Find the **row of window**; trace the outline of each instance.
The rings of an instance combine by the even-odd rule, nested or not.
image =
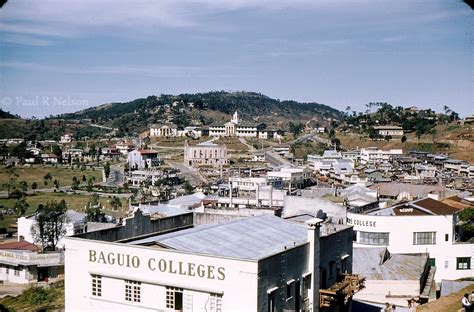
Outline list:
[[[170,309],[179,310],[183,310],[183,289],[181,288],[166,286],[166,308]],[[124,295],[125,301],[132,302],[141,303],[141,282],[137,281],[129,280],[124,280]],[[91,276],[91,292],[92,296],[97,297],[102,297],[102,276],[93,274]],[[209,307],[210,305],[210,311],[215,312],[222,312],[222,294],[217,294],[211,293],[210,296]]]
[[[16,266],[11,266],[3,264],[0,264],[0,272],[4,272],[2,271],[5,270],[5,274],[8,275],[10,274],[10,268],[13,268],[13,275],[16,276],[20,276],[20,272],[23,270],[20,267]]]
[[[457,257],[456,260],[456,269],[459,270],[469,270],[471,267],[471,257]],[[429,265],[432,266],[436,266],[436,259],[434,258],[429,258]],[[449,261],[445,261],[444,264],[444,268],[447,269],[448,269],[449,265]]]
[[[353,240],[358,242],[362,244],[373,245],[381,245],[385,246],[389,245],[389,233],[383,232],[372,232],[354,231]],[[436,244],[436,232],[413,232],[413,245],[432,245]],[[448,241],[450,235],[446,234],[445,237],[445,241]],[[357,241],[357,233],[359,233],[359,237]]]

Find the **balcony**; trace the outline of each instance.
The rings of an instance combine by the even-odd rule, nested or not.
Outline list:
[[[343,280],[340,282],[335,283],[328,289],[320,289],[320,308],[331,307],[336,305],[347,304],[349,300],[353,295],[361,290],[365,287],[365,278],[359,275],[355,274],[342,274]]]

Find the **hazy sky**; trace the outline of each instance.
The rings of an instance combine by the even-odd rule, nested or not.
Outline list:
[[[152,95],[219,90],[243,90],[261,92],[273,98],[320,102],[342,110],[349,106],[358,110],[365,110],[365,103],[383,100],[395,106],[415,106],[441,111],[445,104],[463,116],[473,114],[473,12],[459,0],[420,1],[332,0],[219,0],[185,1],[75,0],[62,1],[46,0],[36,1],[16,0],[7,2],[0,11],[0,107],[23,116],[40,116],[75,111],[91,106]]]

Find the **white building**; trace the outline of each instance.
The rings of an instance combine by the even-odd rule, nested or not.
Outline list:
[[[158,152],[153,150],[135,150],[128,153],[128,164],[130,169],[138,169],[151,168],[160,165],[160,160],[158,156]]]
[[[198,166],[202,165],[219,166],[228,164],[227,149],[225,145],[219,145],[208,141],[195,145],[191,146],[186,144],[184,148],[184,164],[191,166]]]
[[[309,178],[311,173],[308,169],[304,168],[294,167],[284,167],[277,171],[271,171],[267,173],[267,177],[270,182],[276,180],[280,180],[291,189],[291,188],[295,188],[304,187],[305,181]]]
[[[200,138],[202,135],[202,131],[200,127],[193,126],[189,126],[187,127],[186,127],[182,130],[178,130],[177,132],[177,136],[185,136],[193,138]]]
[[[65,227],[66,231],[65,235],[70,236],[82,232],[84,228],[86,214],[72,210],[66,210],[66,225]],[[36,215],[29,216],[21,217],[17,219],[18,229],[17,233],[18,241],[26,241],[31,243],[35,243],[35,236],[34,238],[31,232],[31,228],[36,224]],[[56,247],[60,249],[64,247],[64,239],[62,238],[57,243]]]
[[[121,154],[125,156],[128,155],[129,152],[133,150],[133,146],[132,144],[128,144],[124,142],[123,143],[119,143],[115,145],[115,147]]]
[[[375,163],[379,163],[383,162],[390,161],[394,158],[403,155],[403,150],[399,149],[381,150],[375,147],[369,147],[367,148],[362,148],[360,151],[360,160],[362,164]]]
[[[64,270],[64,256],[63,252],[55,252],[39,253],[33,244],[25,242],[15,242],[0,245],[0,280],[2,284],[7,284],[11,283],[18,284],[26,284],[39,282],[56,278],[63,274]]]
[[[431,265],[436,267],[435,281],[439,283],[443,279],[456,279],[474,276],[474,267],[472,261],[474,257],[474,249],[472,243],[458,241],[456,235],[457,213],[461,210],[430,198],[426,198],[405,204],[378,210],[367,214],[347,213],[347,225],[354,225],[354,247],[363,247],[367,248],[380,247],[387,247],[391,253],[411,254],[416,253],[429,253]]]
[[[65,134],[60,137],[60,143],[64,144],[65,143],[71,143],[73,139],[73,137],[69,134]]]
[[[274,138],[277,132],[274,130],[268,130],[264,129],[262,124],[246,122],[241,121],[237,111],[233,115],[231,120],[223,125],[219,123],[209,125],[209,136],[219,137],[217,136],[236,137],[260,138],[265,139]]]
[[[58,162],[58,157],[54,154],[41,154],[41,162],[44,163],[53,164],[57,164]]]
[[[399,126],[375,126],[374,129],[380,136],[403,136],[404,134],[403,128]]]
[[[177,311],[259,311],[305,310],[318,311],[320,301],[319,290],[323,276],[327,288],[344,272],[351,273],[352,263],[351,227],[340,226],[337,231],[320,230],[320,219],[309,220],[306,226],[287,221],[271,215],[266,215],[247,219],[171,232],[166,234],[137,238],[129,237],[126,243],[76,237],[66,239],[65,306],[67,311],[92,310]],[[350,299],[353,289],[343,282],[344,289],[348,289],[347,294],[342,300]],[[334,249],[336,240],[339,247]],[[167,222],[164,217],[160,222]]]
[[[178,133],[176,124],[168,123],[170,124],[155,124],[150,126],[150,137],[176,137]]]

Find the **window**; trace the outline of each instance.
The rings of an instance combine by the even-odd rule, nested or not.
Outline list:
[[[446,270],[449,266],[449,261],[445,261],[444,269],[445,268]]]
[[[126,301],[135,302],[140,302],[141,300],[141,282],[128,280],[125,280],[125,299]]]
[[[471,259],[470,257],[460,257],[456,258],[456,269],[459,270],[466,270],[470,269]]]
[[[275,299],[275,293],[273,290],[272,292],[268,294],[267,301],[267,311],[270,312],[276,312]]]
[[[447,242],[449,239],[449,234],[445,234],[445,241]]]
[[[421,245],[436,244],[436,232],[414,232],[413,235],[413,244],[416,245]]]
[[[428,261],[429,265],[433,267],[437,266],[436,265],[436,263],[435,258],[429,258]]]
[[[357,231],[353,231],[353,241],[356,242],[357,242]]]
[[[215,294],[211,293],[210,296],[210,312],[222,312],[222,294]]]
[[[91,276],[92,278],[92,296],[102,297],[101,296],[101,288],[102,290],[101,276],[92,274]]]
[[[307,274],[303,279],[303,300],[306,300],[309,296],[309,295],[311,288],[311,274]]]
[[[288,299],[292,297],[292,290],[294,282],[294,280],[291,280],[287,282],[286,289],[286,295],[287,299]]]
[[[183,304],[183,289],[174,287],[167,286],[166,289],[166,308],[168,308],[178,310],[182,310]]]
[[[20,276],[20,271],[19,267],[14,267],[14,276],[18,276],[16,277]]]
[[[6,275],[9,275],[9,266],[6,266]]]
[[[363,244],[372,245],[382,245],[386,246],[389,245],[389,233],[366,232],[364,232],[360,231],[359,234],[359,243]]]

